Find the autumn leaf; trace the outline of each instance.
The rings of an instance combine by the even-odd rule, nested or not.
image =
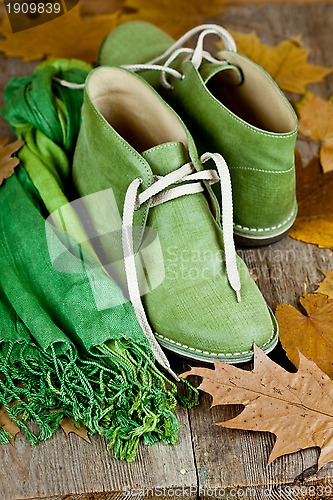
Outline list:
[[[331,73],[333,69],[321,66],[309,64],[307,61],[310,51],[304,48],[301,44],[301,37],[285,40],[275,46],[269,46],[261,42],[256,33],[257,32],[246,33],[231,31],[236,43],[238,52],[246,56],[264,68],[272,77],[282,90],[297,94],[303,94],[308,84],[322,81],[324,77]],[[222,49],[224,45],[220,42],[216,45]]]
[[[193,0],[189,2],[186,0],[125,0],[124,7],[128,9],[121,17],[121,22],[140,20],[152,23],[172,36],[176,38],[195,26],[203,23],[205,18],[218,17],[224,12],[225,4],[225,0],[212,0],[209,2],[202,2],[202,0]]]
[[[9,140],[8,138],[4,138],[0,140],[0,186],[2,185],[3,181],[11,176],[14,172],[15,167],[19,164],[19,159],[11,156],[16,152],[22,147],[24,143],[21,139],[14,142],[8,144]]]
[[[60,425],[67,436],[71,433],[73,433],[77,435],[86,441],[86,442],[91,443],[90,439],[89,439],[86,427],[82,427],[77,424],[72,418],[66,418],[68,417],[64,418],[60,421]]]
[[[269,457],[268,465],[280,456],[298,451],[307,448],[316,446],[321,448],[318,464],[319,469],[333,459],[333,381],[316,366],[314,362],[308,360],[300,353],[299,369],[297,373],[289,373],[269,359],[256,345],[254,351],[254,369],[250,372],[216,360],[214,361],[215,369],[195,367],[180,376],[197,375],[204,378],[199,388],[213,396],[212,406],[235,404],[241,404],[245,406],[244,410],[233,419],[216,424],[222,427],[255,431],[275,433],[276,441]]]
[[[304,314],[290,305],[286,304],[279,305],[276,310],[276,315],[279,325],[281,343],[290,361],[297,367],[298,365],[298,351],[300,351],[310,360],[314,361],[323,372],[333,379],[333,299],[321,294],[307,294],[300,298],[300,304],[304,312]]]
[[[0,409],[0,425],[6,432],[10,434],[9,440],[12,445],[14,446],[14,444],[15,436],[20,432],[20,428],[9,415],[4,405]]]
[[[330,271],[321,271],[324,276],[325,276],[324,280],[320,283],[318,289],[314,292],[317,293],[327,295],[328,297],[333,299],[333,272],[332,270]]]
[[[297,110],[299,113],[299,132],[304,136],[316,141],[320,141],[320,162],[324,172],[325,173],[333,171],[333,104],[332,100],[324,100],[310,92],[307,92],[303,98],[296,104]]]
[[[14,33],[12,33],[7,15],[3,20],[0,30],[5,39],[0,41],[0,50],[8,56],[21,58],[25,61],[30,61],[42,58],[46,56],[56,58],[76,58],[90,62],[94,62],[97,58],[98,49],[104,37],[116,26],[119,15],[119,12],[107,15],[100,15],[84,20],[80,16],[80,7],[76,7],[65,14],[49,22],[30,29]]]
[[[296,156],[296,181],[298,205],[298,214],[295,222],[288,235],[293,238],[308,243],[315,244],[322,248],[333,248],[333,220],[332,216],[333,210],[333,172],[323,174],[321,168],[318,158],[314,158],[305,168],[303,165],[300,156]]]

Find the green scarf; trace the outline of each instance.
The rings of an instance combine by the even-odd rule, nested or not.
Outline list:
[[[45,221],[49,214],[65,205],[75,195],[69,184],[72,159],[80,123],[80,113],[83,97],[82,90],[64,87],[55,78],[76,83],[83,83],[90,67],[79,61],[58,60],[39,65],[30,77],[13,79],[6,89],[3,115],[25,144],[19,153],[21,165],[16,172],[0,189],[0,373],[0,404],[4,405],[11,417],[33,443],[49,438],[57,429],[62,418],[71,417],[80,425],[86,426],[89,433],[105,436],[118,459],[134,460],[141,437],[147,445],[162,440],[167,443],[176,443],[179,426],[175,414],[177,398],[185,405],[196,404],[197,392],[191,391],[188,399],[177,396],[177,388],[155,366],[152,353],[129,302],[98,311],[90,282],[97,283],[99,290],[111,297],[120,293],[118,287],[94,258],[94,252],[83,248],[74,238],[84,236],[84,230],[73,209],[71,226],[77,229],[64,239],[64,232]],[[25,423],[33,419],[39,424],[39,432],[34,435]],[[0,426],[0,442],[7,443],[11,436]],[[50,253],[61,261],[61,273],[50,257]]]

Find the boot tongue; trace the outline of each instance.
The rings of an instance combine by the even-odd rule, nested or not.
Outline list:
[[[189,154],[183,143],[179,142],[169,142],[156,146],[141,153],[143,157],[149,164],[154,175],[159,175],[163,176],[177,169],[190,161]]]

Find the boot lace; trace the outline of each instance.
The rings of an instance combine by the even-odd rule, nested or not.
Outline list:
[[[192,163],[187,163],[174,171],[164,176],[155,176],[153,184],[138,195],[142,179],[138,177],[132,181],[127,190],[123,209],[122,230],[122,245],[126,278],[129,296],[131,302],[138,321],[149,343],[157,362],[178,381],[177,375],[172,371],[168,360],[157,341],[147,318],[141,298],[138,275],[135,262],[135,256],[133,232],[133,222],[134,212],[146,201],[151,200],[150,208],[167,202],[182,196],[204,192],[202,181],[207,181],[210,185],[220,181],[221,195],[223,200],[222,221],[222,226],[224,246],[224,255],[227,277],[230,285],[235,292],[238,303],[241,299],[240,293],[241,287],[240,278],[237,266],[235,246],[233,236],[233,209],[231,183],[228,167],[223,157],[217,153],[206,153],[199,158],[202,164],[212,159],[216,166],[216,170],[205,170],[197,172]]]
[[[229,65],[228,61],[214,58],[209,52],[205,51],[203,47],[205,39],[207,35],[217,35],[224,43],[226,50],[236,52],[236,45],[234,40],[230,33],[224,28],[215,24],[203,24],[191,29],[180,38],[162,54],[144,64],[123,65],[120,67],[134,72],[138,72],[146,70],[156,70],[161,71],[160,81],[162,86],[167,89],[173,89],[172,85],[167,81],[167,73],[178,79],[183,79],[184,75],[180,72],[170,66],[177,57],[182,54],[187,54],[187,59],[191,61],[195,68],[198,70],[204,60],[212,63]],[[197,43],[195,49],[183,47],[184,44],[197,33],[201,33],[198,37]],[[164,60],[166,61],[162,64],[158,64]]]

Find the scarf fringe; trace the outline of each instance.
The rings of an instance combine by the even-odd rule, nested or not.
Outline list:
[[[108,446],[113,448],[115,458],[130,461],[135,459],[141,438],[145,444],[152,444],[158,441],[173,444],[177,443],[179,426],[175,413],[178,399],[183,406],[192,407],[198,403],[198,391],[187,383],[188,397],[178,396],[176,385],[169,381],[156,367],[148,355],[136,344],[128,340],[122,341],[111,341],[96,349],[91,355],[80,356],[73,345],[68,344],[66,352],[61,354],[53,345],[46,352],[33,343],[19,342],[14,343],[2,342],[0,349],[0,398],[0,404],[5,407],[10,417],[25,434],[32,444],[36,444],[51,437],[59,429],[61,419],[65,417],[73,418],[78,425],[86,427],[90,435],[99,434],[105,437],[108,442]],[[0,443],[7,444],[12,436],[0,425]],[[36,421],[39,429],[37,433],[32,431],[27,424],[31,421]]]

